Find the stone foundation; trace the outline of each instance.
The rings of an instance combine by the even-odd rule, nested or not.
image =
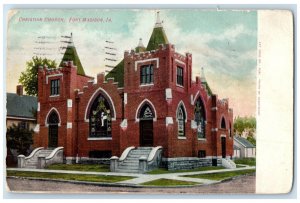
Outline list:
[[[110,158],[94,158],[83,157],[79,158],[79,163],[82,164],[99,164],[110,165]]]
[[[180,157],[176,158],[163,158],[162,161],[162,167],[166,168],[169,170],[186,170],[191,169],[208,166],[213,166],[213,159],[211,158],[206,158],[188,157]],[[220,158],[216,158],[217,167],[222,165],[222,162]]]

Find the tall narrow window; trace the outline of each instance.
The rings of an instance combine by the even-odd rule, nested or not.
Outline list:
[[[183,86],[183,68],[179,66],[177,66],[177,84],[181,86]]]
[[[60,91],[59,93],[60,87],[60,80],[58,79],[54,79],[56,80],[51,80],[51,84],[50,82],[51,87],[50,94],[53,95],[59,95]]]
[[[178,108],[177,112],[178,128],[178,137],[185,137],[185,122],[186,116],[182,105],[181,104]]]
[[[89,120],[90,126],[90,137],[111,137],[111,111],[110,106],[107,100],[100,94],[95,100],[91,107],[90,112]]]
[[[222,117],[221,123],[221,127],[222,129],[226,129],[226,123],[224,117]]]
[[[231,121],[229,124],[229,137],[232,137],[232,132],[231,125]]]
[[[149,84],[153,83],[153,64],[149,64],[151,65],[147,65],[141,66],[140,71],[140,84]]]
[[[197,137],[200,138],[204,138],[206,137],[205,132],[205,119],[206,121],[205,115],[205,111],[204,106],[202,101],[199,96],[195,104],[194,115],[195,113],[195,121],[197,125]]]

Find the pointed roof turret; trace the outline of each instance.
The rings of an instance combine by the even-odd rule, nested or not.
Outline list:
[[[137,53],[146,51],[146,49],[144,45],[143,46],[142,38],[140,38],[139,41],[138,45],[135,49],[135,53],[136,51]]]
[[[73,61],[73,63],[77,68],[77,74],[85,76],[85,72],[83,68],[80,60],[75,47],[74,45],[72,33],[71,32],[71,36],[67,46],[61,62],[59,66],[61,67],[62,66],[64,61]]]
[[[212,92],[209,86],[205,77],[204,70],[203,66],[201,69],[201,74],[200,78],[202,86],[204,86],[206,88],[208,95],[212,95]]]
[[[203,83],[207,82],[205,76],[204,72],[204,68],[202,66],[201,68],[201,74],[200,78],[202,83]]]
[[[162,24],[162,20],[161,22],[159,12],[158,10],[156,18],[156,22],[154,28],[147,46],[146,50],[149,51],[153,50],[158,49],[158,45],[161,44],[167,44],[169,43],[163,27]]]

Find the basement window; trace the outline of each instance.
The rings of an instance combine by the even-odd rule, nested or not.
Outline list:
[[[206,151],[204,150],[199,150],[198,153],[198,157],[201,158],[205,158],[206,156]]]

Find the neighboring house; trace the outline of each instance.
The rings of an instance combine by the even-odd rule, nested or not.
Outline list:
[[[14,124],[23,128],[32,129],[34,129],[36,125],[36,119],[37,101],[37,97],[25,95],[23,95],[23,88],[21,85],[17,85],[17,93],[7,93],[7,103],[6,105],[7,109],[6,124],[7,128],[13,125]]]
[[[31,96],[23,95],[23,88],[21,85],[17,85],[17,92],[15,93],[7,93],[7,102],[6,107],[7,111],[6,120],[6,127],[7,129],[15,124],[15,125],[25,129],[33,130],[36,126],[36,118],[37,102],[37,98],[33,96]],[[13,166],[16,164],[17,158],[17,154],[16,150],[8,149],[7,150],[7,157],[6,162],[7,166]]]
[[[240,158],[241,156],[241,149],[235,145],[233,146],[234,150],[234,153],[233,158]]]
[[[250,142],[246,139],[242,137],[236,136],[234,136],[234,151],[236,156],[233,157],[238,158],[251,158],[256,156],[256,147]],[[240,152],[237,151],[240,150]],[[237,155],[241,154],[240,155],[240,156]]]
[[[120,156],[127,147],[150,147],[163,146],[163,156],[166,161],[174,161],[176,157],[186,158],[197,157],[216,163],[217,159],[233,156],[233,112],[229,105],[229,99],[220,99],[210,89],[203,73],[200,77],[192,78],[193,66],[191,53],[182,54],[177,52],[174,45],[169,42],[158,15],[147,47],[140,41],[135,50],[125,51],[123,60],[106,75],[99,73],[96,82],[93,77],[87,76],[81,63],[71,35],[66,51],[58,68],[39,67],[38,76],[38,103],[37,118],[38,122],[34,139],[35,147],[55,148],[60,146],[64,146],[64,155],[67,163],[71,163],[78,159],[110,158],[112,156]]]

